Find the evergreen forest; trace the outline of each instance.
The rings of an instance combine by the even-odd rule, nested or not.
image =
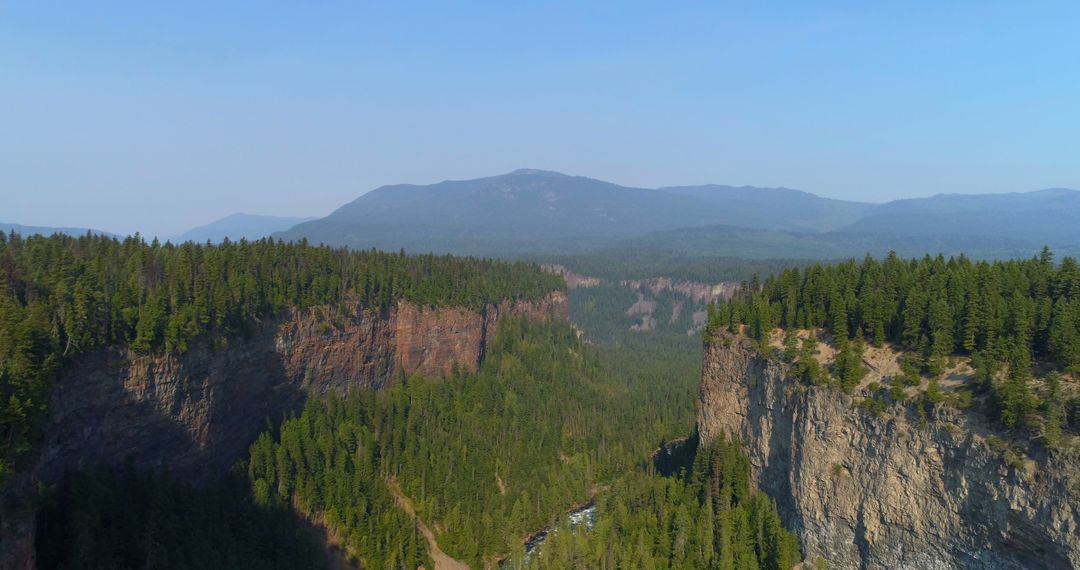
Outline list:
[[[122,240],[93,234],[80,237],[61,235],[24,237],[14,233],[0,236],[0,484],[36,449],[46,420],[50,385],[68,361],[83,352],[106,347],[127,348],[139,354],[183,350],[200,337],[214,339],[220,347],[251,332],[258,319],[276,316],[289,309],[336,303],[362,308],[385,308],[400,300],[429,305],[450,305],[477,308],[506,299],[535,299],[564,287],[562,280],[531,264],[434,255],[411,256],[373,251],[352,251],[270,240],[227,242],[218,245],[148,243],[137,235]]]

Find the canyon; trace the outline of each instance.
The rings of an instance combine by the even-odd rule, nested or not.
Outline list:
[[[724,333],[706,346],[696,423],[702,445],[722,436],[741,440],[750,458],[753,480],[775,500],[786,524],[800,535],[807,560],[823,557],[832,568],[908,568],[931,569],[983,568],[1063,568],[1080,566],[1080,456],[1073,447],[1047,452],[1030,443],[1032,456],[1008,460],[1010,443],[993,433],[990,424],[976,414],[937,405],[923,423],[915,419],[905,405],[893,405],[877,416],[857,406],[858,394],[848,395],[831,386],[809,386],[791,376],[789,366],[775,358],[762,356],[754,342],[743,336]]]
[[[509,300],[475,309],[421,306],[404,301],[385,309],[361,308],[357,302],[290,311],[278,318],[256,324],[251,334],[242,339],[203,339],[183,353],[143,356],[124,350],[97,351],[80,356],[64,372],[52,391],[50,421],[37,465],[20,475],[0,510],[2,517],[0,568],[33,567],[33,508],[16,497],[28,497],[34,481],[55,484],[67,470],[100,466],[117,468],[128,464],[136,469],[166,468],[174,475],[200,484],[221,476],[241,455],[259,431],[300,409],[307,398],[363,388],[380,389],[412,374],[439,376],[457,367],[476,371],[502,320],[511,315],[532,320],[568,319],[568,300],[560,290],[538,301]]]

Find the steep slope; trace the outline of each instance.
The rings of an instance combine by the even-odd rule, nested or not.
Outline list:
[[[501,319],[510,313],[534,318],[567,318],[566,294],[558,292],[541,301],[506,302],[486,306],[480,312],[450,307],[436,308],[422,307],[403,301],[386,311],[368,309],[355,312],[318,307],[264,324],[250,339],[218,351],[205,344],[180,355],[139,356],[123,351],[96,352],[81,358],[67,371],[54,389],[51,420],[39,474],[49,482],[69,468],[85,464],[133,462],[136,467],[166,465],[176,474],[198,478],[213,477],[228,467],[266,423],[296,409],[308,394],[344,393],[359,387],[381,388],[412,372],[436,377],[456,365],[476,370]]]
[[[175,241],[182,242],[187,241],[204,242],[208,241],[216,243],[220,242],[226,237],[234,241],[242,239],[254,240],[269,236],[275,232],[286,230],[300,223],[313,220],[315,218],[283,217],[236,213],[208,224],[190,229],[177,237]]]
[[[179,478],[205,482],[224,473],[265,426],[300,408],[309,394],[344,393],[359,387],[383,387],[410,373],[438,376],[456,366],[474,370],[479,366],[501,320],[509,314],[536,320],[549,318],[568,319],[566,294],[556,291],[540,301],[506,301],[475,311],[450,307],[430,308],[401,301],[389,310],[334,311],[322,306],[263,323],[249,339],[223,349],[202,344],[180,355],[141,356],[125,351],[101,351],[81,356],[55,385],[51,403],[51,419],[38,466],[12,488],[23,488],[33,477],[54,484],[66,470],[100,465],[166,468]],[[33,560],[32,513],[17,504],[0,504],[4,524],[0,529],[0,568],[20,567],[16,561]]]
[[[898,405],[875,417],[856,406],[853,397],[828,387],[809,387],[789,377],[788,365],[762,358],[748,338],[724,335],[706,347],[697,421],[702,443],[727,432],[743,441],[758,485],[776,499],[789,526],[798,530],[808,559],[823,555],[834,568],[1063,568],[1080,566],[1080,458],[1074,450],[1057,453],[1023,465],[1007,465],[992,439],[974,420],[955,410],[935,407],[926,427],[919,427]]]

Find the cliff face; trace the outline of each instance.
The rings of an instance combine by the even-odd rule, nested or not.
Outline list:
[[[568,318],[566,295],[557,293],[540,302],[508,302],[488,306],[479,312],[464,309],[420,307],[404,302],[386,311],[315,308],[260,325],[251,337],[226,347],[194,346],[183,354],[148,357],[116,351],[86,355],[68,369],[55,388],[51,404],[51,422],[37,474],[45,481],[55,481],[65,470],[84,465],[133,463],[136,467],[167,466],[174,473],[197,480],[217,476],[229,467],[267,423],[299,408],[308,394],[345,393],[356,387],[386,387],[403,373],[443,374],[456,364],[471,370],[479,365],[501,319],[510,313],[531,318]]]
[[[719,298],[729,299],[738,287],[738,283],[722,282],[714,284],[681,280],[676,280],[666,277],[656,277],[647,279],[621,281],[620,284],[638,290],[648,290],[654,295],[658,295],[663,291],[670,290],[697,301],[707,303]]]
[[[196,345],[181,355],[143,356],[113,350],[85,355],[67,369],[53,390],[50,423],[37,467],[19,474],[0,501],[0,568],[34,568],[34,516],[32,498],[35,478],[48,483],[57,481],[67,469],[97,465],[121,466],[129,462],[137,468],[167,467],[172,474],[198,482],[217,477],[227,470],[269,421],[299,409],[308,395],[387,386],[404,373],[443,374],[456,365],[475,370],[479,366],[502,318],[511,314],[534,320],[553,318],[568,320],[568,300],[561,291],[537,302],[505,302],[476,311],[457,308],[419,307],[404,301],[386,312],[345,307],[332,311],[324,307],[289,314],[278,320],[261,323],[249,338],[223,346]]]
[[[1080,457],[1075,451],[1055,453],[1020,466],[1008,466],[977,419],[951,409],[936,408],[925,427],[918,426],[901,406],[895,406],[876,418],[855,405],[854,398],[829,387],[809,387],[788,377],[787,365],[761,358],[747,338],[725,336],[706,348],[697,422],[703,444],[725,432],[743,441],[758,485],[775,499],[787,523],[799,533],[808,559],[824,556],[832,568],[1080,568]]]

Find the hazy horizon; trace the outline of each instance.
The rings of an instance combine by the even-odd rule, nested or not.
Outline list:
[[[533,7],[470,5],[292,7],[274,3],[223,6],[199,2],[170,7],[121,1],[103,6],[4,5],[0,12],[0,102],[8,115],[0,141],[0,221],[30,225],[90,227],[110,232],[173,235],[237,212],[282,216],[323,216],[368,191],[386,184],[424,184],[497,175],[521,168],[541,168],[638,187],[708,184],[794,188],[830,198],[876,202],[946,193],[1024,192],[1053,187],[1080,188],[1080,162],[1075,160],[1075,133],[1080,125],[1079,49],[1069,38],[1080,7],[1066,2],[1025,5],[914,2],[893,6],[816,3],[811,6],[724,5],[693,8],[562,3]]]
[[[323,218],[342,206],[380,187],[400,184],[407,185],[433,185],[441,182],[471,180],[505,175],[518,170],[544,170],[575,177],[582,177],[611,182],[630,188],[658,189],[663,187],[711,185],[735,187],[749,187],[766,188],[762,185],[750,184],[730,184],[722,182],[705,182],[689,184],[664,184],[653,186],[645,186],[620,183],[612,180],[602,179],[587,175],[536,168],[522,168],[500,173],[464,178],[448,178],[423,182],[404,181],[384,184],[364,190],[323,212],[313,214],[295,213],[289,211],[272,213],[250,210],[228,212],[214,217],[195,221],[178,229],[163,232],[150,228],[137,227],[126,231],[117,231],[111,228],[82,223],[55,223],[49,222],[33,223],[20,220],[0,219],[0,223],[13,224],[25,226],[84,228],[121,235],[131,235],[138,233],[147,238],[173,239],[179,237],[186,232],[238,215],[267,216],[285,218],[297,218],[303,221]],[[981,194],[981,192],[940,192],[926,195],[900,197],[882,200],[865,200],[842,198],[834,199],[872,203],[883,203],[895,200],[930,197],[941,194]],[[1051,187],[1012,191],[986,192],[988,194],[1024,193],[1057,188],[1080,191],[1079,188]],[[800,188],[780,185],[775,187],[809,192],[825,198],[834,197]]]

